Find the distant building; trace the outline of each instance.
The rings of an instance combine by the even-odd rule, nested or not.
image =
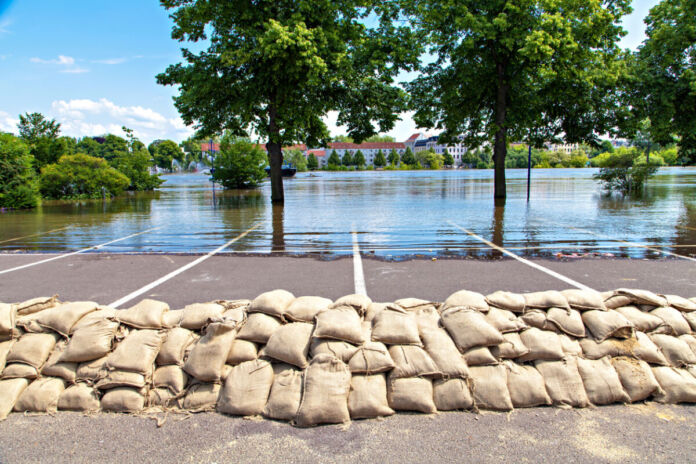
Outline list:
[[[404,143],[405,146],[413,151],[414,151],[416,142],[419,140],[427,138],[421,133],[415,133],[409,137]]]
[[[304,155],[308,158],[312,153],[317,159],[318,163],[318,167],[321,168],[325,167],[328,163],[327,161],[326,150],[320,149],[312,149],[306,151]]]
[[[467,153],[468,149],[461,141],[461,137],[459,142],[451,144],[440,143],[438,135],[425,138],[420,138],[415,141],[413,151],[417,153],[422,151],[431,150],[438,154],[444,154],[446,149],[454,159],[454,165],[456,166],[461,165],[463,155]]]
[[[335,150],[338,156],[342,159],[345,154],[349,152],[352,157],[359,149],[365,157],[366,165],[372,165],[375,157],[381,149],[386,159],[392,150],[395,150],[400,156],[405,152],[406,146],[404,143],[396,142],[365,142],[360,144],[340,142],[333,143],[330,143],[328,148],[325,149],[330,153]]]
[[[554,152],[562,152],[570,155],[573,151],[580,149],[580,144],[576,143],[568,144],[570,143],[554,144],[547,144],[547,150]]]

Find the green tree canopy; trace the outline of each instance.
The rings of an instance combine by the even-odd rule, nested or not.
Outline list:
[[[347,127],[348,135],[359,141],[376,133],[374,123],[382,131],[390,131],[405,105],[405,93],[393,84],[394,77],[403,69],[412,69],[417,63],[419,44],[409,26],[396,21],[398,14],[391,2],[340,0],[261,0],[244,3],[221,0],[160,0],[163,6],[171,10],[174,23],[172,37],[180,41],[205,42],[207,48],[197,53],[183,48],[184,62],[170,66],[156,78],[160,84],[178,86],[179,92],[175,104],[186,124],[195,124],[200,135],[212,135],[226,130],[243,137],[253,132],[265,140],[271,166],[272,202],[282,202],[284,198],[281,173],[282,157],[281,147],[301,142],[313,147],[329,141],[329,131],[321,118],[329,111],[338,111],[337,124]],[[363,19],[374,12],[378,18],[376,25],[368,27]]]
[[[27,145],[20,139],[10,134],[0,133],[0,208],[31,208],[38,205],[40,198],[31,156]]]
[[[404,164],[411,165],[415,165],[416,163],[416,159],[414,154],[410,147],[407,147],[404,153],[401,157],[401,162]]]
[[[307,168],[310,170],[314,170],[318,168],[319,167],[319,163],[317,157],[313,154],[315,153],[310,153],[307,159]]]
[[[399,159],[399,155],[395,149],[392,149],[389,154],[388,157],[388,161],[390,165],[396,166],[399,162],[400,158]]]
[[[454,142],[461,133],[467,146],[476,147],[494,139],[495,197],[505,197],[505,158],[507,151],[507,139],[524,140],[538,147],[545,141],[562,137],[569,141],[596,141],[599,135],[610,132],[625,109],[617,103],[621,91],[615,85],[623,74],[622,53],[616,44],[623,34],[620,24],[621,17],[630,11],[630,0],[597,0],[589,1],[567,0],[404,0],[418,33],[430,44],[430,51],[437,59],[423,68],[423,74],[408,85],[418,126],[442,129],[441,141]]]
[[[385,158],[384,154],[381,149],[380,149],[375,157],[373,161],[374,166],[379,167],[384,167],[387,163],[386,156]]]
[[[157,166],[163,169],[171,170],[173,160],[177,160],[179,162],[183,162],[184,158],[184,153],[180,147],[173,140],[155,140],[148,146],[148,150]]]
[[[265,170],[266,164],[266,153],[256,144],[252,143],[249,139],[236,137],[228,131],[222,138],[220,144],[220,152],[216,154],[213,164],[214,170],[212,178],[215,182],[220,184],[227,189],[256,187],[266,176]]]
[[[391,136],[385,135],[376,135],[369,137],[364,140],[366,142],[386,143],[390,143],[395,142],[395,138]]]
[[[68,155],[61,157],[58,163],[45,166],[41,171],[40,182],[40,189],[43,196],[50,198],[99,198],[103,196],[112,197],[120,194],[129,186],[130,181],[124,174],[113,168],[103,159],[80,153],[72,155]]]
[[[339,166],[341,163],[341,159],[338,155],[336,151],[337,150],[332,150],[332,151],[326,163],[330,166]]]
[[[333,142],[346,143],[353,143],[354,141],[355,140],[351,137],[346,135],[339,135],[331,137]]]
[[[355,154],[352,160],[352,164],[356,166],[365,166],[366,162],[364,155],[361,150],[358,149],[355,153]]]
[[[446,166],[453,166],[454,164],[454,159],[447,149],[445,149],[443,155],[443,164]]]
[[[350,166],[354,164],[354,159],[351,153],[351,152],[346,150],[343,154],[341,160],[342,164],[345,166]]]
[[[19,125],[18,123],[19,136],[31,146],[38,140],[36,139],[45,138],[54,139],[58,137],[61,124],[56,122],[55,120],[47,120],[43,114],[35,112],[36,113],[27,113],[19,116]]]
[[[307,159],[304,155],[301,150],[297,149],[288,150],[284,153],[284,157],[296,168],[298,172],[304,172],[308,170]]]

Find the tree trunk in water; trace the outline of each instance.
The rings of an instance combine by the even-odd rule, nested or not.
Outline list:
[[[502,64],[498,64],[497,93],[495,113],[495,122],[497,129],[495,135],[493,161],[494,159],[494,198],[506,198],[505,160],[507,151],[507,139],[506,116],[508,93],[508,84],[505,80],[505,68]]]
[[[275,106],[272,103],[269,107],[269,141],[266,145],[269,161],[270,169],[271,191],[271,201],[275,204],[284,204],[284,197],[282,173],[283,156],[281,144],[277,142],[280,138],[280,131],[276,123],[277,114]]]

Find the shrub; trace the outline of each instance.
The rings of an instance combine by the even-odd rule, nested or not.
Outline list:
[[[74,199],[83,198],[100,198],[105,195],[111,197],[121,194],[130,184],[130,179],[117,170],[109,166],[104,159],[92,157],[85,154],[78,153],[61,157],[58,163],[45,166],[41,171],[40,182],[40,191],[45,197],[52,198]]]
[[[267,157],[265,152],[258,146],[254,144],[248,139],[235,137],[228,133],[223,136],[220,145],[220,151],[216,156],[213,163],[214,169],[212,179],[227,189],[256,187],[266,176],[265,170]]]
[[[123,152],[119,154],[112,160],[111,165],[130,179],[130,185],[126,188],[129,190],[141,191],[146,190],[153,190],[161,185],[164,181],[157,175],[150,174],[151,160],[149,152],[144,149],[133,152]]]
[[[293,149],[288,151],[284,154],[284,159],[295,167],[298,172],[306,172],[308,169],[308,162],[301,150],[297,149]]]
[[[307,160],[307,168],[311,170],[315,170],[319,167],[319,163],[317,157],[313,154],[315,153],[310,153]]]
[[[40,199],[31,157],[28,146],[18,138],[10,134],[0,133],[0,208],[31,208],[37,206]]]
[[[617,191],[623,194],[638,193],[642,191],[644,184],[650,176],[654,175],[658,169],[658,165],[651,159],[650,163],[646,163],[645,156],[636,148],[620,148],[611,153],[605,153],[595,158],[602,158],[599,165],[600,169],[599,173],[594,175],[595,180],[601,181],[606,191]]]

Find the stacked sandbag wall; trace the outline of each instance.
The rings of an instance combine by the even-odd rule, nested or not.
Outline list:
[[[551,291],[521,294],[500,291],[486,296],[462,289],[440,303],[410,298],[379,304],[362,295],[348,295],[337,300],[308,296],[298,298],[283,289],[265,293],[253,299],[194,304],[172,311],[166,303],[146,299],[128,309],[114,309],[91,302],[61,302],[54,297],[0,305],[0,419],[15,412],[53,413],[58,410],[131,413],[158,411],[214,411],[237,416],[260,416],[306,426],[388,416],[399,410],[426,413],[454,410],[504,410],[542,406],[574,408],[651,400],[667,403],[696,402],[696,301],[672,295],[658,295],[645,290],[623,289],[602,293],[586,290]]]

